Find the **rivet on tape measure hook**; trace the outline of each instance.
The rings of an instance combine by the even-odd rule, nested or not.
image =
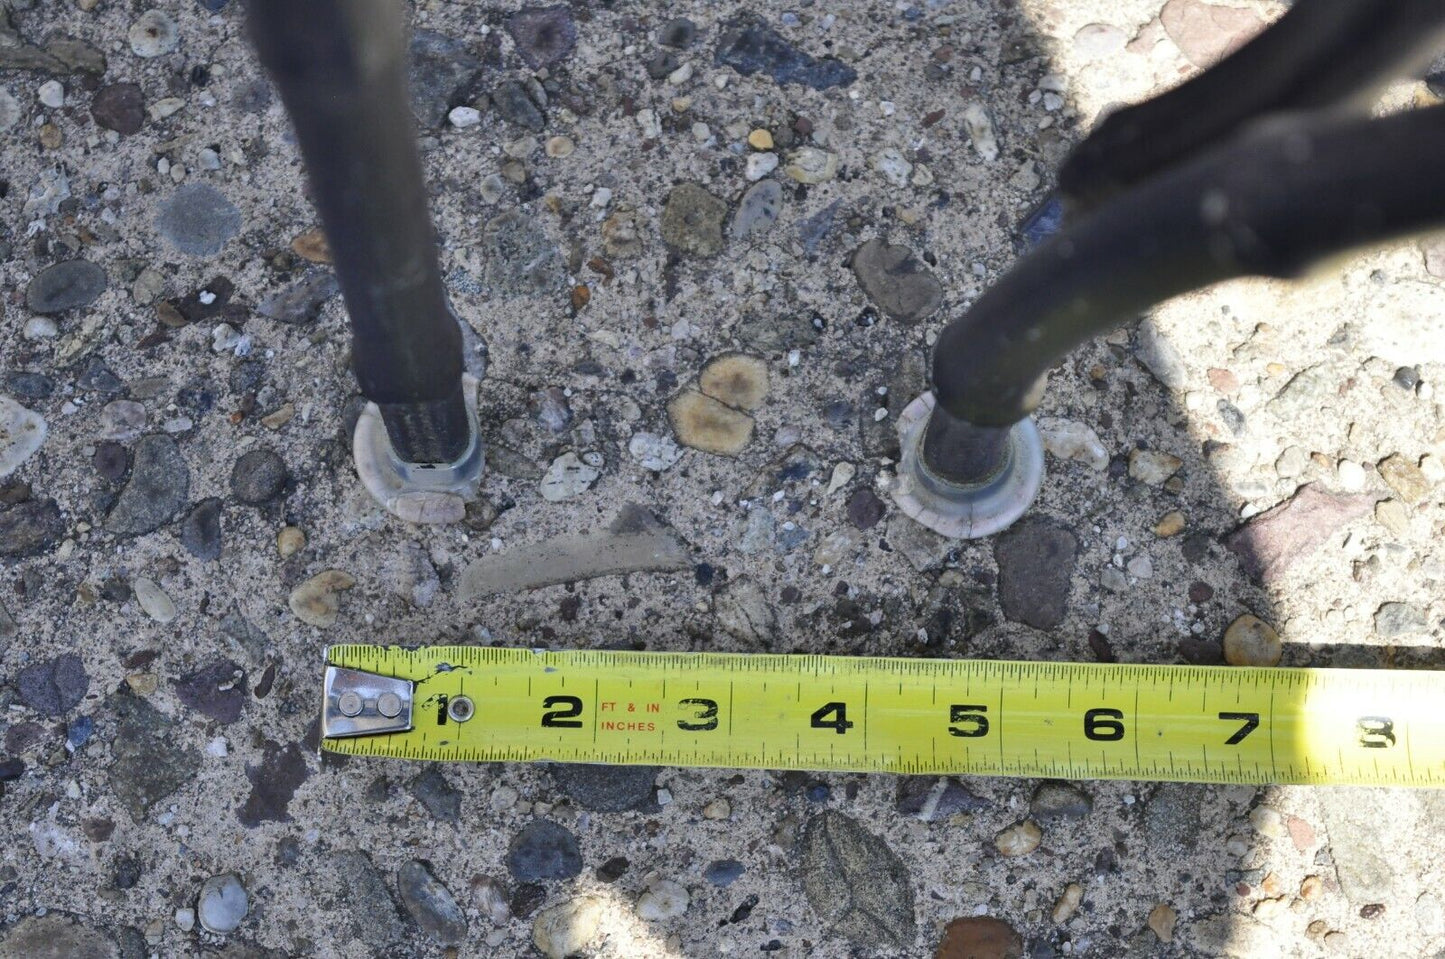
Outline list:
[[[538,761],[837,771],[1216,782],[1445,786],[1445,673],[1422,671],[1281,669],[691,653],[660,653],[344,645],[327,650],[322,715],[323,749],[353,755],[440,761]]]

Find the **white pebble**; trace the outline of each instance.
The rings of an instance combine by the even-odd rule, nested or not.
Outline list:
[[[63,85],[59,81],[51,80],[42,84],[38,90],[38,98],[40,103],[49,109],[58,109],[64,106],[65,100],[65,93]]]
[[[679,884],[670,880],[660,880],[653,883],[639,899],[635,908],[636,914],[641,918],[648,921],[657,921],[675,918],[684,914],[690,903],[690,897],[686,889]]]
[[[746,163],[746,177],[748,181],[753,182],[760,180],[778,168],[779,162],[778,156],[774,153],[755,153],[749,156]]]
[[[481,121],[481,114],[476,108],[465,106],[459,106],[452,109],[448,115],[448,119],[452,126],[459,129],[469,128],[479,125]]]
[[[29,319],[24,326],[23,334],[26,339],[32,340],[53,338],[58,335],[58,325],[53,319],[43,316],[37,316]]]

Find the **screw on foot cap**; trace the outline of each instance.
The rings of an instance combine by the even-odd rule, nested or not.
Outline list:
[[[936,402],[931,391],[913,400],[899,417],[898,426],[902,456],[892,494],[901,511],[920,524],[949,538],[983,538],[1005,529],[1026,512],[1041,488],[1045,462],[1041,440],[1032,419],[1021,420],[1010,429],[1004,465],[994,476],[981,484],[965,486],[951,483],[930,472],[923,462],[922,444],[927,424]]]
[[[471,374],[464,374],[463,383],[466,405],[472,427],[471,442],[461,457],[451,464],[414,464],[397,458],[376,403],[368,403],[359,418],[353,436],[353,453],[360,479],[373,498],[391,513],[406,521],[421,524],[443,524],[459,522],[464,516],[466,503],[476,496],[485,468],[484,447],[480,437],[476,405],[478,382]]]

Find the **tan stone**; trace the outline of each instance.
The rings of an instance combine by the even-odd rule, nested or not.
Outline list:
[[[277,535],[276,542],[278,553],[283,558],[288,558],[298,552],[305,547],[307,541],[304,533],[300,528],[293,526],[286,526],[281,529]]]
[[[734,408],[751,411],[761,404],[769,389],[769,380],[767,366],[761,359],[743,354],[731,354],[716,358],[707,364],[699,378],[699,388],[701,392]]]
[[[328,241],[321,227],[315,227],[297,236],[291,243],[291,250],[309,262],[321,264],[332,264],[332,256]]]
[[[289,607],[298,618],[309,625],[325,629],[335,624],[339,613],[339,593],[355,586],[355,579],[343,570],[331,569],[317,574],[294,589],[288,600]]]
[[[1042,831],[1039,825],[1030,820],[1021,823],[1003,830],[995,836],[995,845],[1001,855],[1008,857],[1024,856],[1034,851],[1041,843]]]
[[[1150,912],[1147,921],[1149,928],[1154,932],[1161,942],[1167,943],[1172,941],[1175,927],[1178,916],[1176,911],[1167,904],[1161,903],[1154,906]]]
[[[1281,658],[1282,646],[1279,636],[1272,626],[1252,614],[1244,614],[1231,623],[1225,633],[1223,644],[1225,658],[1232,666],[1277,666]]]
[[[1163,516],[1154,528],[1155,534],[1162,538],[1172,537],[1183,531],[1185,527],[1185,518],[1183,512],[1174,511]]]
[[[693,390],[686,390],[669,403],[668,410],[669,418],[678,441],[684,445],[707,452],[721,455],[734,456],[743,450],[751,439],[754,423],[752,418],[725,405],[713,398]]]

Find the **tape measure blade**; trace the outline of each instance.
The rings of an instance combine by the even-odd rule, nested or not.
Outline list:
[[[1445,776],[1445,721],[1435,709],[1445,678],[1436,673],[1031,663],[692,653],[558,652],[476,647],[431,647],[419,649],[346,645],[328,650],[328,663],[410,679],[416,684],[414,729],[407,733],[325,742],[326,748],[350,754],[448,761],[550,761],[749,768],[1251,783],[1439,785]],[[448,703],[464,695],[476,709],[464,723],[448,715]]]

